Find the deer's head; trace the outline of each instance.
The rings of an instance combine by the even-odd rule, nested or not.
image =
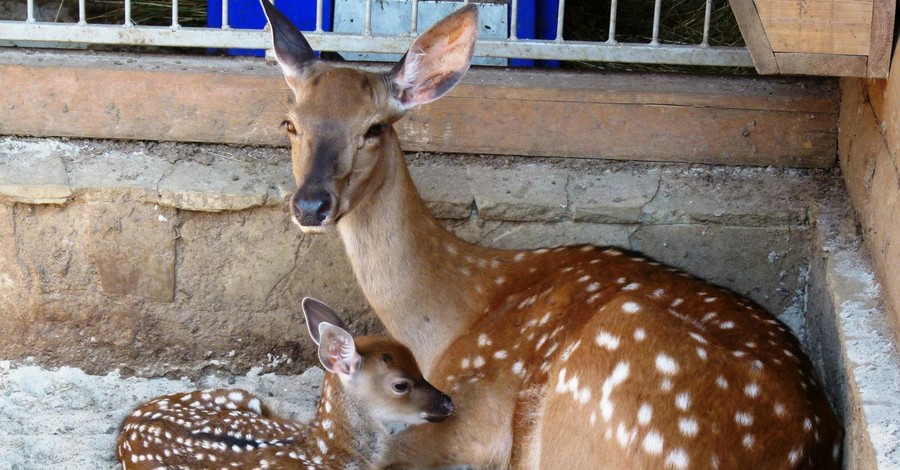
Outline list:
[[[380,184],[385,174],[386,156],[401,153],[397,136],[392,126],[408,109],[437,99],[451,89],[463,76],[471,62],[477,30],[477,8],[473,5],[465,6],[442,20],[415,39],[408,51],[389,73],[376,73],[345,67],[317,59],[309,44],[296,27],[267,0],[261,0],[272,30],[275,55],[295,98],[283,124],[291,140],[292,167],[298,189],[291,199],[292,219],[306,232],[322,232],[330,229]]]
[[[319,358],[326,371],[337,374],[347,397],[363,405],[372,418],[383,423],[419,424],[426,421],[439,422],[449,417],[454,408],[450,397],[438,390],[425,380],[411,352],[401,343],[386,337],[365,337],[353,338],[347,331],[339,317],[327,305],[312,298],[305,298],[302,303],[310,335],[318,346]]]

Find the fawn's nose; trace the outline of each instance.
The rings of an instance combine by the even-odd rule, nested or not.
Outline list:
[[[330,193],[322,188],[309,191],[298,190],[293,197],[291,206],[293,218],[299,225],[308,227],[315,226],[321,226],[326,219],[331,215],[331,211],[334,205],[332,201],[333,199]]]
[[[426,419],[431,422],[439,422],[444,420],[450,416],[455,408],[451,398],[444,393],[437,390],[435,390],[437,395],[431,410],[426,414]]]

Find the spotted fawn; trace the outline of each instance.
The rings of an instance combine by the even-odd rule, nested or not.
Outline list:
[[[334,312],[323,303],[306,297],[303,307],[310,335],[318,346],[318,355],[326,373],[315,418],[310,424],[302,424],[273,415],[258,397],[239,389],[206,390],[162,396],[142,405],[124,420],[117,442],[117,456],[125,469],[306,469],[378,468],[379,454],[384,452],[385,425],[414,425],[445,420],[454,408],[449,397],[435,388],[424,379],[410,351],[400,343],[385,337],[352,337]]]

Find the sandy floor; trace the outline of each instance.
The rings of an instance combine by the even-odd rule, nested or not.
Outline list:
[[[313,368],[300,376],[259,375],[256,371],[218,383],[209,379],[199,387],[196,383],[185,380],[122,378],[116,373],[103,376],[91,376],[78,369],[70,368],[48,370],[32,365],[16,365],[0,360],[0,470],[53,469],[112,469],[118,467],[114,457],[114,442],[119,424],[126,414],[141,402],[159,395],[213,386],[240,387],[258,394],[274,410],[283,416],[305,421],[312,418],[322,378],[321,369]]]

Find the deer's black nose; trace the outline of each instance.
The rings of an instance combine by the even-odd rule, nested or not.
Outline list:
[[[292,199],[292,209],[294,217],[301,226],[320,226],[330,214],[333,206],[331,194],[324,190],[315,190],[313,191],[298,191]]]

